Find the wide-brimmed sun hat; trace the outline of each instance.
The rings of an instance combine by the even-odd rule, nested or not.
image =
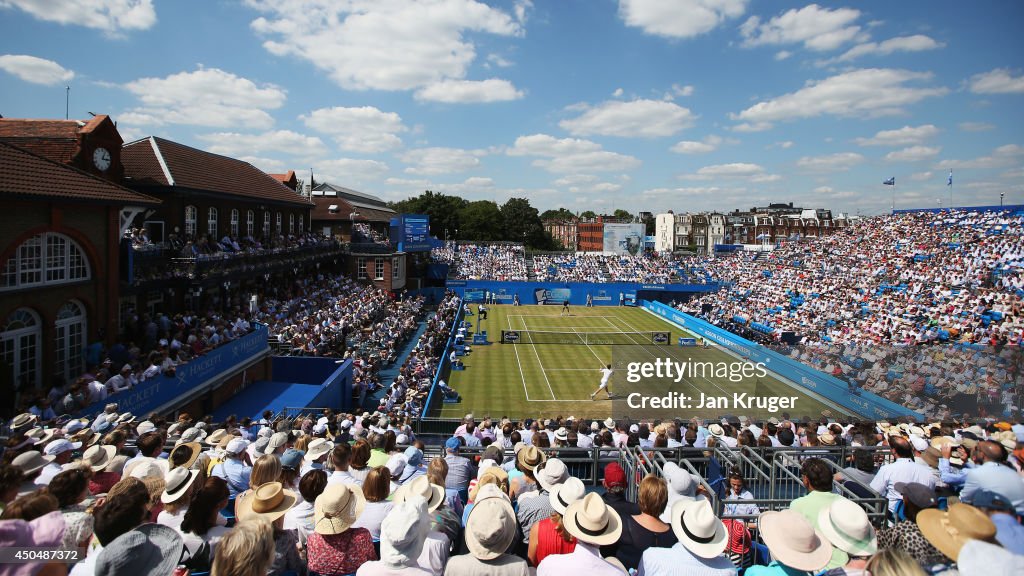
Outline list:
[[[107,445],[94,445],[87,449],[82,456],[82,463],[89,466],[95,472],[103,471],[110,463],[112,459],[116,454],[116,447]]]
[[[563,516],[563,525],[568,533],[576,537],[579,541],[599,546],[612,544],[618,541],[622,532],[622,524],[618,513],[604,502],[600,496],[591,492],[582,499],[575,502],[570,505]]]
[[[255,516],[262,516],[272,522],[284,515],[295,504],[297,497],[293,491],[285,489],[280,482],[268,482],[251,491],[236,501],[236,515],[240,521]],[[318,504],[320,498],[316,498]]]
[[[199,470],[193,470],[183,467],[178,467],[170,470],[165,476],[165,488],[160,500],[165,504],[171,503],[176,501],[183,496],[193,483],[199,474]]]
[[[310,463],[314,462],[328,453],[334,448],[333,442],[322,438],[317,438],[311,442],[307,447],[306,453],[304,457],[305,462]]]
[[[509,500],[496,486],[491,484],[482,486],[478,493],[478,497],[466,521],[465,534],[466,546],[473,556],[481,560],[492,560],[504,554],[515,538],[517,522],[515,513]]]
[[[866,513],[862,507],[852,501],[845,498],[838,498],[829,507],[820,511],[818,519],[819,530],[833,546],[845,552],[851,556],[872,556],[877,550],[877,541],[875,532]]]
[[[418,496],[424,499],[427,503],[428,511],[433,512],[445,501],[445,488],[431,483],[428,477],[424,475],[417,477],[411,481],[399,487],[396,491],[393,497],[393,502],[397,503],[405,500],[413,496]]]
[[[565,482],[569,475],[568,470],[564,462],[557,458],[550,458],[540,467],[535,471],[534,475],[541,488],[550,492],[556,486]]]
[[[832,556],[832,546],[822,533],[816,530],[802,514],[794,510],[788,509],[779,511],[770,511],[762,513],[758,520],[761,535],[773,558],[785,566],[799,570],[817,572],[828,564]]]
[[[534,471],[536,467],[546,460],[546,456],[541,450],[532,445],[523,447],[516,455],[518,465],[524,469]]]
[[[585,486],[579,478],[573,477],[569,477],[566,481],[559,485],[554,486],[549,495],[549,501],[555,512],[564,515],[569,505],[585,496],[586,492]]]
[[[206,437],[202,442],[210,446],[216,446],[224,438],[228,436],[227,430],[223,429],[216,429]]]
[[[692,553],[702,558],[708,559],[717,557],[723,553],[729,540],[729,534],[723,522],[716,517],[709,502],[705,500],[690,501],[684,500],[678,500],[673,505],[670,513],[672,530],[681,544]]]
[[[324,535],[330,535],[339,534],[350,528],[361,514],[365,507],[365,499],[361,490],[358,486],[341,483],[336,483],[328,485],[314,503],[314,532]]]
[[[109,543],[100,551],[96,563],[95,574],[129,574],[133,576],[166,576],[172,572],[181,559],[184,543],[181,536],[175,529],[159,524],[143,524],[119,536]]]
[[[427,511],[426,502],[418,496],[414,496],[405,501],[394,505],[381,524],[380,533],[380,559],[384,562],[393,566],[411,562],[415,563],[422,551],[423,546],[432,524],[432,520]]]
[[[926,509],[918,513],[916,522],[923,536],[937,549],[955,562],[962,547],[968,540],[992,540],[997,532],[995,526],[986,513],[975,507],[967,504],[959,503],[950,506],[948,510]]]
[[[53,461],[55,457],[50,455],[43,455],[37,451],[28,451],[18,455],[12,460],[12,465],[21,470],[23,474],[30,475],[40,470]]]
[[[198,442],[189,442],[176,445],[171,451],[168,458],[168,465],[173,467],[173,462],[177,453],[188,452],[189,454],[188,458],[177,466],[185,468],[191,468],[202,452],[202,445]]]

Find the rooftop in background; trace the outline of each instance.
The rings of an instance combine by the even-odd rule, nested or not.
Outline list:
[[[40,156],[34,153],[17,147],[7,142],[0,141],[0,166],[5,167],[0,172],[0,196],[11,196],[38,199],[50,198],[68,201],[128,205],[153,205],[161,203],[159,199],[136,192],[70,166]]]
[[[347,220],[379,222],[390,222],[390,218],[397,214],[394,210],[387,206],[386,202],[380,198],[375,196],[328,183],[322,183],[312,188],[311,199],[316,205],[312,215],[312,220]],[[356,218],[351,218],[353,213],[357,214]]]
[[[0,139],[39,155],[65,164],[69,163],[79,154],[82,137],[91,133],[110,118],[106,115],[96,115],[88,121],[75,120],[26,119],[0,118]]]
[[[275,203],[308,206],[311,202],[269,175],[244,161],[204,151],[158,137],[152,136],[123,145],[122,154],[126,181],[143,186],[175,186],[197,191],[203,191],[262,200]]]

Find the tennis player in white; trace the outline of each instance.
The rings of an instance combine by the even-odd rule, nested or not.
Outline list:
[[[604,368],[600,369],[602,376],[599,387],[595,392],[590,395],[591,399],[594,400],[597,393],[604,389],[609,399],[613,396],[609,388],[608,390],[609,381],[613,372],[612,366],[609,364]]]

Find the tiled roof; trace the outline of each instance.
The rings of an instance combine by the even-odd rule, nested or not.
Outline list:
[[[359,213],[356,221],[389,222],[394,213],[355,205],[344,198],[338,197],[312,197],[315,205],[311,215],[311,221],[349,221],[353,210]],[[336,205],[337,209],[333,214],[330,210],[330,205]]]
[[[138,193],[88,173],[43,157],[0,140],[0,195],[6,196],[10,195],[31,198],[57,198],[73,201],[96,202],[129,205],[151,205],[161,203],[159,199]]]
[[[122,150],[122,162],[125,167],[125,176],[135,182],[173,186],[293,205],[310,206],[310,202],[266,173],[243,161],[207,152],[157,137],[151,137],[126,144]]]
[[[333,192],[339,197],[344,197],[348,200],[356,204],[375,207],[379,210],[394,212],[386,206],[386,202],[380,198],[366,193],[360,192],[340,186],[333,185],[329,183],[323,183],[312,189],[315,191],[320,191],[328,193]]]

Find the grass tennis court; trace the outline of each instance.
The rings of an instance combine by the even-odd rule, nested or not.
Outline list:
[[[681,361],[735,363],[737,358],[719,348],[681,347],[676,344],[680,336],[694,336],[640,308],[626,307],[572,307],[570,316],[560,316],[561,306],[523,306],[495,305],[489,307],[488,318],[480,322],[480,328],[487,331],[491,345],[473,347],[472,352],[462,358],[466,366],[465,371],[453,371],[448,381],[462,396],[462,403],[443,404],[429,415],[456,419],[470,412],[480,416],[538,417],[571,416],[590,418],[620,417],[619,411],[602,391],[594,401],[589,397],[598,387],[601,377],[600,369],[609,364],[616,364],[610,387],[619,396],[618,405],[631,390],[654,394],[670,392],[731,396],[735,393],[753,393],[751,382],[732,383],[728,379],[697,377],[670,384],[671,390],[641,390],[643,384],[628,384],[621,365],[622,357],[643,361],[668,357]],[[600,333],[619,340],[637,341],[637,345],[533,344],[500,344],[501,330],[524,330],[569,333]],[[846,412],[835,405],[818,400],[769,374],[756,385],[760,395],[800,396],[796,408],[788,411],[793,415],[818,415],[827,408],[837,415]],[[670,345],[653,345],[650,339],[621,333],[670,331]],[[756,409],[729,410],[719,412],[761,418],[779,414]],[[468,316],[474,331],[478,316]],[[681,416],[691,417],[693,411],[679,410]]]

